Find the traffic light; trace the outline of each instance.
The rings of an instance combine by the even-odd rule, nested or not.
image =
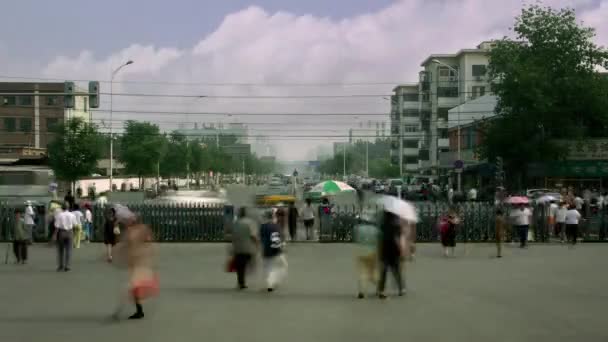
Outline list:
[[[90,81],[89,84],[89,107],[92,108],[99,108],[99,82],[97,81]]]
[[[74,108],[75,101],[74,98],[74,94],[75,86],[73,82],[66,82],[68,81],[64,82],[64,107],[67,108]]]

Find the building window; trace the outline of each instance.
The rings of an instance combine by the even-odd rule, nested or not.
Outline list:
[[[4,118],[3,123],[4,127],[4,131],[9,132],[15,132],[16,130],[16,119],[14,118]]]
[[[20,118],[19,123],[19,130],[22,132],[31,132],[32,130],[32,119],[30,118]]]
[[[404,103],[405,102],[417,102],[419,99],[418,93],[405,93],[402,95]]]
[[[47,96],[46,99],[46,104],[49,106],[55,106],[59,104],[59,97],[57,96]]]
[[[458,80],[457,69],[455,68],[450,68],[443,66],[438,67],[439,81],[456,81]]]
[[[487,68],[486,65],[472,65],[472,76],[475,77],[481,77],[485,76],[487,72]]]
[[[418,140],[403,140],[403,148],[418,148]]]
[[[440,97],[458,97],[458,87],[437,87],[437,96]]]
[[[22,106],[32,106],[33,104],[33,97],[31,96],[19,96],[19,105]]]
[[[405,156],[403,160],[404,162],[404,164],[418,164],[418,157],[416,156]]]
[[[3,105],[16,105],[16,97],[14,96],[4,96],[3,99]]]
[[[419,117],[419,110],[417,109],[405,109],[403,112],[403,116],[406,117]]]
[[[407,133],[418,132],[419,130],[419,126],[417,125],[404,125],[403,127],[403,131]]]
[[[438,119],[448,121],[449,113],[449,108],[438,108],[437,113],[437,115]]]
[[[437,134],[440,139],[447,139],[448,137],[448,129],[437,129]]]
[[[88,99],[89,98],[85,97],[82,99],[84,100],[83,104],[84,104],[83,110],[84,112],[88,112]]]
[[[57,118],[46,118],[46,130],[49,131],[54,131],[56,128],[59,122],[59,119]]]
[[[472,89],[472,98],[474,99],[485,95],[485,86],[473,86]]]

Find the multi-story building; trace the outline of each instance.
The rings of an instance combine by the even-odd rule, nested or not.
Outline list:
[[[454,54],[432,54],[423,61],[421,65],[424,69],[419,75],[419,83],[415,84],[397,86],[394,90],[391,109],[391,134],[393,138],[392,155],[393,163],[398,164],[401,160],[403,171],[415,171],[432,174],[436,174],[440,164],[440,154],[449,151],[448,124],[448,111],[453,108],[466,102],[485,95],[490,91],[489,81],[487,77],[488,53],[492,46],[493,42],[483,42],[474,49],[463,49]],[[416,137],[419,143],[414,148]],[[417,161],[414,157],[417,149]],[[398,152],[402,150],[402,158]]]
[[[366,122],[359,122],[358,128],[353,128],[349,130],[349,143],[364,142],[374,143],[378,139],[386,138],[386,122],[382,121],[372,121],[370,120]]]
[[[4,158],[13,158],[18,159],[23,157],[30,158],[46,154],[46,148],[53,135],[52,128],[59,123],[70,118],[79,117],[90,121],[91,115],[89,108],[88,97],[85,92],[76,90],[74,100],[74,108],[64,108],[64,82],[48,83],[0,82],[0,141],[0,155]],[[55,93],[59,95],[48,95]],[[12,93],[17,95],[8,95]]]

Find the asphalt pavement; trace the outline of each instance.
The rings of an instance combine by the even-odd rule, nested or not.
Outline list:
[[[224,272],[227,244],[187,244],[167,243],[160,245],[159,269],[161,280],[161,293],[157,299],[145,305],[147,317],[142,321],[111,322],[108,318],[114,308],[124,281],[124,270],[102,261],[103,246],[98,244],[85,245],[76,251],[72,271],[68,273],[55,273],[54,250],[42,244],[33,247],[28,265],[0,265],[0,341],[14,342],[125,341],[265,341],[286,340],[295,342],[400,340],[415,341],[606,341],[608,330],[605,325],[608,302],[606,263],[608,244],[586,244],[570,249],[563,245],[532,245],[527,251],[508,246],[502,259],[493,258],[494,248],[489,244],[459,244],[456,258],[444,259],[437,244],[419,244],[416,261],[407,265],[408,294],[404,297],[390,297],[385,302],[375,298],[356,299],[356,285],[353,261],[356,246],[348,244],[290,244],[287,249],[289,265],[288,281],[274,293],[266,293],[260,281],[251,280],[249,289],[243,292],[235,291],[235,275]]]

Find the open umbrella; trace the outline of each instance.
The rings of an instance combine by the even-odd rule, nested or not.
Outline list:
[[[329,181],[325,181],[318,184],[313,187],[308,193],[312,196],[324,196],[337,194],[343,192],[353,192],[356,190],[344,182],[330,180]]]
[[[519,204],[527,204],[529,203],[529,199],[527,197],[523,196],[510,196],[512,197],[508,197],[505,201],[506,203],[518,205]]]
[[[546,203],[554,201],[558,201],[560,199],[556,196],[552,195],[544,195],[542,196],[535,201],[538,203]]]
[[[380,200],[380,204],[385,208],[383,209],[394,214],[400,217],[402,219],[414,223],[418,222],[418,214],[416,208],[410,203],[401,199],[395,197],[389,196],[382,196]]]

